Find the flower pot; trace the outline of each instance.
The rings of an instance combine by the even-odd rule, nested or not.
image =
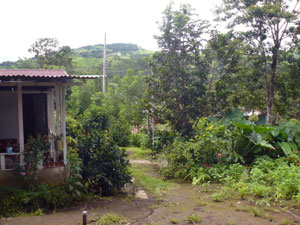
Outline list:
[[[6,151],[9,155],[10,154],[13,152],[13,148],[11,147],[6,147]]]
[[[56,150],[63,151],[63,144],[62,140],[56,140],[55,144],[56,146]]]

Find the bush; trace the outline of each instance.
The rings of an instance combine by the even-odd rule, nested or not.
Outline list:
[[[15,216],[17,215],[24,210],[23,201],[23,200],[26,196],[26,192],[23,190],[16,188],[1,188],[0,191],[0,200],[1,198],[0,205],[0,218],[3,217]]]
[[[114,138],[114,133],[111,131],[115,129],[110,129],[110,117],[96,107],[92,107],[89,111],[86,112],[81,122],[82,126],[82,130],[80,136],[77,137],[78,141],[79,156],[82,160],[82,176],[85,184],[87,184],[90,191],[99,192],[104,194],[108,194],[120,189],[127,183],[129,183],[131,179],[128,169],[129,163],[126,157],[125,151],[118,148]]]
[[[130,145],[132,146],[146,148],[150,148],[151,146],[151,141],[148,134],[142,133],[132,133],[130,136]]]
[[[161,130],[163,131],[156,129],[158,130],[155,130],[154,140],[153,142],[153,146],[151,146],[152,150],[154,150],[155,154],[160,153],[163,149],[167,147],[171,144],[172,144],[176,136],[175,132],[170,131],[166,130]]]

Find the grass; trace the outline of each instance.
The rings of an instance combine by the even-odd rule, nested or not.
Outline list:
[[[135,179],[135,182],[139,184],[144,187],[146,191],[155,195],[161,195],[163,191],[171,189],[174,185],[173,183],[166,181],[163,180],[159,178],[149,176],[145,170],[145,168],[140,168],[136,167],[133,165],[130,169],[131,174],[132,174]]]
[[[172,224],[177,224],[178,222],[178,220],[171,218],[170,221]]]
[[[280,223],[280,225],[292,225],[292,223],[285,219],[283,219]]]
[[[246,206],[239,206],[235,208],[236,211],[241,212],[247,212],[251,211],[251,208]]]
[[[131,153],[128,156],[129,159],[150,159],[151,157],[151,153],[152,153],[151,149],[142,149],[138,147],[122,147],[126,152]]]
[[[189,216],[184,219],[189,223],[193,224],[197,224],[197,223],[201,222],[202,218],[199,216],[195,214],[193,214]]]
[[[97,220],[96,224],[99,225],[110,225],[121,224],[125,224],[129,222],[129,220],[123,217],[121,217],[115,214],[108,214],[103,216],[98,220]]]

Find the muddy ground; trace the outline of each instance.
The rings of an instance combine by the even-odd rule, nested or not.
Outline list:
[[[239,225],[292,224],[298,224],[300,216],[296,211],[281,207],[274,207],[257,206],[246,201],[236,200],[215,201],[211,196],[214,191],[220,187],[215,185],[211,185],[204,188],[196,187],[190,184],[174,183],[171,189],[163,192],[159,195],[154,195],[146,192],[143,187],[127,187],[124,192],[114,197],[105,199],[101,198],[89,202],[65,209],[47,213],[42,216],[25,216],[14,218],[6,218],[0,220],[0,225],[74,225],[82,223],[82,211],[87,208],[88,214],[88,220],[89,224],[97,224],[96,222],[101,216],[113,213],[128,219],[128,224],[136,225],[181,224],[235,225]],[[146,169],[149,176],[159,176],[157,170],[158,164],[142,159],[140,160],[131,160],[132,165],[137,168]],[[199,220],[195,222],[192,218]]]

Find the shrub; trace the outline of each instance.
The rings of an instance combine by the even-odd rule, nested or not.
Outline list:
[[[26,192],[23,190],[16,188],[1,188],[0,191],[0,200],[1,198],[0,205],[0,218],[2,217],[15,216],[17,215],[24,210],[23,201],[26,195]]]
[[[87,184],[90,191],[100,192],[104,194],[108,194],[114,191],[121,189],[124,185],[126,183],[130,182],[131,178],[128,169],[129,163],[126,157],[125,151],[118,148],[116,143],[114,140],[114,135],[111,131],[110,126],[110,117],[96,107],[92,107],[89,111],[86,112],[82,121],[82,132],[80,136],[78,136],[78,152],[79,156],[82,160],[82,176],[85,184]]]
[[[33,190],[37,188],[39,176],[38,164],[42,162],[44,154],[45,153],[49,151],[50,147],[50,142],[49,144],[48,139],[46,136],[42,138],[39,134],[35,139],[31,136],[29,137],[28,142],[25,146],[25,150],[26,152],[24,160],[25,166],[16,165],[16,169],[17,175],[20,177],[23,182],[24,187],[29,190]]]
[[[132,146],[146,148],[150,148],[151,146],[151,141],[148,134],[146,134],[141,132],[139,133],[132,133],[130,136],[130,145]]]
[[[156,129],[158,130],[155,130],[154,140],[153,142],[153,146],[151,146],[152,150],[154,150],[155,154],[160,153],[163,149],[167,147],[171,144],[172,144],[176,136],[175,132],[167,130],[162,130]]]

